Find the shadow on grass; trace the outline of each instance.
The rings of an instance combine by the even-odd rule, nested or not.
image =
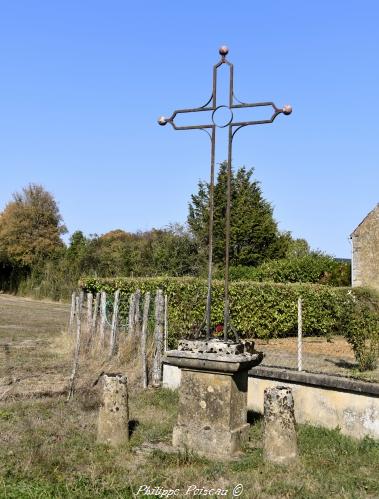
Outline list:
[[[128,425],[129,437],[134,433],[140,424],[138,420],[133,420],[135,419],[128,421]]]
[[[254,425],[259,422],[263,420],[263,415],[262,415],[259,413],[252,411],[247,411],[247,423],[251,424],[249,425]]]
[[[358,364],[354,362],[350,362],[343,359],[334,360],[329,358],[325,358],[324,360],[335,365],[335,366],[346,369],[356,369],[358,366]]]

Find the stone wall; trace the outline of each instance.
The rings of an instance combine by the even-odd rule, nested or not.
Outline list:
[[[249,371],[248,388],[248,409],[263,415],[264,399],[264,392],[266,388],[284,385],[291,388],[294,397],[296,422],[306,423],[331,429],[339,427],[342,433],[360,439],[366,436],[379,440],[379,384],[364,382],[336,376],[316,374],[261,366],[257,366]],[[176,389],[180,386],[181,374],[179,367],[167,364],[163,364],[163,384],[165,388]]]
[[[351,235],[352,245],[352,286],[369,286],[379,290],[379,203],[366,217]]]

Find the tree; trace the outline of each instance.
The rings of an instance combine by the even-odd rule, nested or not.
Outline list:
[[[142,234],[140,250],[141,258],[145,275],[147,271],[151,275],[171,275],[175,276],[190,275],[197,275],[199,268],[199,261],[196,242],[184,227],[178,224],[172,224],[162,229],[153,229]]]
[[[308,243],[305,239],[297,238],[299,239],[293,239],[288,246],[286,253],[286,258],[301,258],[305,256],[307,256],[311,254],[315,254],[315,252],[312,252]]]
[[[30,184],[23,188],[21,193],[14,193],[12,201],[8,203],[0,217],[0,241],[1,253],[14,265],[22,267],[30,267],[43,260],[51,257],[64,247],[61,235],[66,232],[57,204],[52,195],[40,185]]]
[[[171,225],[162,229],[153,229],[144,232],[130,233],[119,230],[112,231],[99,237],[96,243],[96,254],[98,261],[96,269],[98,275],[108,276],[127,275],[141,276],[166,275],[183,275],[197,273],[197,246],[192,236],[180,225]]]
[[[131,240],[134,236],[120,229],[116,229],[108,232],[102,235],[94,242],[95,256],[97,261],[96,270],[99,276],[112,276],[129,275],[130,272],[129,267],[130,253],[129,249]]]
[[[273,217],[273,209],[269,202],[263,198],[259,182],[251,179],[254,170],[242,167],[232,174],[231,183],[232,191],[230,265],[248,265],[255,266],[268,259],[284,257],[290,240],[290,233],[280,233]],[[225,242],[226,189],[227,185],[227,163],[223,162],[220,167],[215,185],[214,196],[214,263],[219,264],[224,263]],[[197,195],[192,195],[189,207],[188,224],[199,245],[205,253],[208,245],[209,195],[209,184],[200,181]]]

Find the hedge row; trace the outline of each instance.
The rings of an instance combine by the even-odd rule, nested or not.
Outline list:
[[[304,284],[282,284],[245,281],[237,281],[230,284],[231,316],[234,325],[242,337],[255,338],[270,338],[290,336],[297,334],[297,302],[300,295],[303,299],[303,330],[305,335],[321,335],[346,334],[346,316],[350,313],[353,294],[350,288],[334,288],[322,285]],[[116,278],[112,279],[84,278],[80,284],[86,291],[96,292],[102,290],[112,294],[117,288],[126,296],[140,288],[142,293],[149,291],[154,293],[158,287],[168,295],[169,307],[168,315],[169,329],[173,340],[186,334],[202,323],[205,313],[206,281],[198,278],[168,278]],[[223,281],[214,281],[212,320],[213,326],[223,323]]]
[[[340,262],[328,256],[315,254],[317,255],[308,255],[301,257],[267,261],[256,267],[237,266],[230,269],[230,278],[233,280],[250,280],[263,282],[290,283],[313,283],[324,284],[332,286],[349,286],[351,282],[351,266],[349,262]],[[222,272],[219,272],[218,276],[222,277]]]

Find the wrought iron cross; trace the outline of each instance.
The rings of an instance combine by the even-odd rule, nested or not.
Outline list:
[[[238,340],[238,336],[230,321],[229,282],[230,227],[231,205],[232,148],[233,139],[237,131],[246,126],[272,123],[279,114],[289,115],[292,111],[292,107],[286,104],[281,110],[272,102],[246,103],[239,101],[234,94],[234,71],[233,64],[226,59],[229,49],[223,45],[219,50],[221,58],[219,62],[213,66],[213,89],[210,99],[202,107],[175,110],[169,118],[160,117],[157,122],[163,126],[169,123],[176,130],[190,130],[199,129],[207,132],[211,140],[211,163],[209,197],[209,229],[208,242],[209,246],[208,255],[208,280],[206,310],[206,338],[210,338],[211,319],[212,275],[213,245],[214,190],[215,151],[216,139],[216,128],[228,128],[227,190],[226,223],[225,258],[225,280],[224,303],[224,341],[228,339],[228,330],[232,329]],[[233,110],[244,108],[254,108],[256,107],[271,107],[273,112],[270,118],[264,120],[246,121],[234,121]],[[225,63],[229,69],[229,92],[228,103],[219,105],[217,99],[217,71]],[[195,112],[212,112],[211,123],[198,125],[180,126],[176,125],[174,121],[177,115]],[[226,113],[227,117],[221,122],[219,114]]]

